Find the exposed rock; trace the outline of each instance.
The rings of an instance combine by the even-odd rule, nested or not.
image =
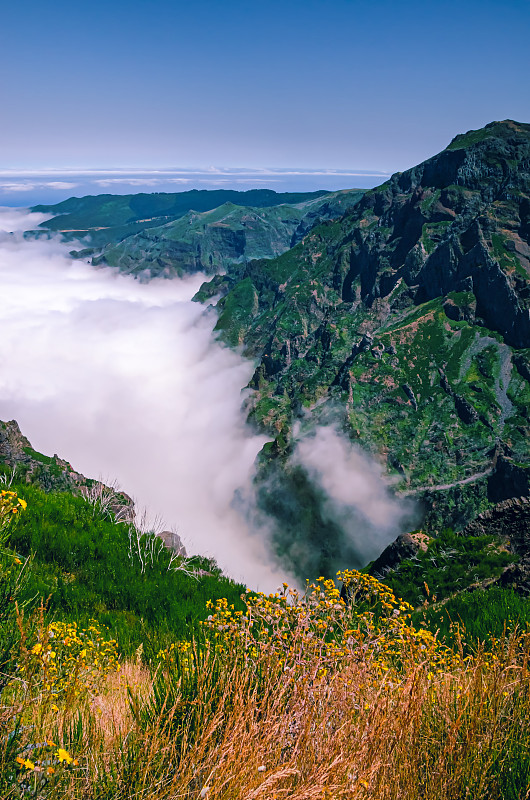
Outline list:
[[[376,577],[383,577],[389,572],[396,569],[403,560],[411,558],[417,554],[421,547],[420,543],[414,539],[411,534],[405,533],[397,537],[370,566],[369,573]]]
[[[485,511],[469,524],[459,533],[463,536],[473,536],[494,535],[507,542],[512,552],[521,556],[530,555],[530,497],[520,497],[506,500]]]
[[[521,558],[518,562],[507,567],[504,571],[499,580],[500,586],[510,587],[515,589],[521,593],[526,595],[530,595],[530,553]]]
[[[447,297],[444,301],[443,308],[448,318],[457,321],[461,321],[463,320],[471,322],[475,321],[476,303],[474,300],[469,304],[463,303],[462,304],[458,303],[452,297]]]
[[[346,434],[386,464],[389,473],[406,477],[400,487],[422,496],[432,489],[432,498],[425,502],[429,532],[445,526],[460,527],[490,503],[527,490],[520,470],[529,467],[530,414],[528,410],[528,353],[522,349],[530,346],[530,126],[507,120],[457,138],[441,153],[366,193],[358,204],[334,224],[314,227],[296,247],[274,260],[248,263],[243,278],[234,275],[227,295],[219,302],[220,318],[218,328],[226,342],[244,348],[244,353],[258,362],[248,407],[254,421],[278,441],[267,452],[289,453],[292,425],[301,409],[310,409],[316,425],[333,411]],[[511,469],[495,468],[491,454],[497,442],[506,443]],[[233,311],[243,284],[249,299],[247,313]]]
[[[17,479],[36,484],[46,491],[69,491],[96,499],[101,497],[107,505],[110,512],[124,519],[132,515],[134,507],[132,499],[125,493],[104,485],[99,481],[87,478],[73,469],[70,463],[56,455],[47,456],[34,450],[29,441],[21,432],[18,423],[14,420],[6,422],[0,421],[0,462],[15,470]]]
[[[187,555],[186,549],[179,535],[173,531],[161,531],[158,535],[162,540],[166,548],[167,548],[174,552],[177,556],[185,558]]]
[[[446,376],[442,370],[440,370],[440,383],[445,392],[450,396],[451,396],[455,404],[455,408],[461,420],[466,424],[471,424],[475,422],[479,419],[479,414],[467,399],[456,393],[452,388]]]
[[[499,579],[500,586],[509,586],[524,594],[530,594],[530,497],[521,497],[504,501],[481,514],[462,531],[460,535],[471,536],[494,535],[504,543],[517,558],[516,562],[508,566],[503,572]]]
[[[403,384],[402,388],[404,392],[410,401],[414,409],[417,410],[418,405],[417,404],[416,398],[414,392],[411,387],[407,384]]]
[[[501,454],[496,460],[495,470],[488,479],[488,499],[494,503],[500,503],[505,500],[516,497],[522,497],[530,494],[530,467],[517,464],[511,459]]]

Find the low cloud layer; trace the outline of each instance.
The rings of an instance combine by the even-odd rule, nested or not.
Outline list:
[[[351,546],[355,547],[358,557],[359,566],[363,566],[378,556],[387,545],[408,526],[413,524],[415,509],[413,503],[396,498],[391,492],[381,466],[360,449],[343,437],[335,426],[318,427],[313,435],[303,437],[297,444],[292,461],[304,468],[312,482],[323,490],[325,499],[322,504],[323,516],[336,523],[342,528]]]
[[[272,464],[260,477],[258,488],[253,483],[255,458],[266,440],[246,426],[242,389],[251,377],[255,366],[218,343],[213,335],[216,313],[190,301],[202,281],[202,276],[143,284],[110,268],[96,269],[67,255],[70,248],[55,240],[26,240],[22,231],[35,228],[44,217],[13,209],[0,209],[0,279],[3,285],[0,312],[0,419],[16,419],[35,449],[48,454],[57,453],[85,475],[117,483],[136,500],[137,507],[163,519],[166,527],[176,529],[190,552],[213,556],[227,573],[255,588],[274,590],[287,574],[302,579],[348,566],[361,566],[374,557],[404,528],[410,509],[392,497],[380,469],[332,427],[320,427],[299,439],[288,465]]]
[[[129,194],[136,191],[157,192],[177,192],[195,189],[235,189],[243,191],[254,188],[271,188],[279,192],[350,189],[354,187],[370,188],[381,183],[389,177],[388,173],[372,170],[243,168],[222,168],[213,166],[204,168],[118,169],[82,169],[0,170],[0,205],[21,205],[54,204],[75,195],[79,197],[109,192],[116,194]]]
[[[275,588],[282,578],[272,572],[257,539],[249,536],[245,523],[231,505],[235,489],[250,486],[254,461],[266,438],[252,434],[244,423],[241,389],[252,375],[253,365],[217,343],[211,335],[216,316],[190,300],[200,284],[201,276],[175,281],[153,281],[147,286],[107,268],[99,270],[69,258],[66,247],[54,241],[25,241],[20,234],[0,235],[0,278],[3,286],[0,307],[0,419],[16,419],[34,447],[47,454],[58,453],[87,476],[116,480],[139,504],[162,517],[167,526],[176,528],[191,551],[212,556],[234,577],[265,588]],[[0,230],[33,229],[39,220],[14,210],[0,213]]]

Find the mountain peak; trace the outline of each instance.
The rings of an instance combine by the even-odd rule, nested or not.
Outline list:
[[[455,136],[446,149],[449,150],[457,150],[467,148],[488,139],[505,139],[520,135],[524,137],[530,137],[530,124],[518,122],[510,119],[500,121],[493,121],[482,128],[475,130],[470,130],[465,133]]]

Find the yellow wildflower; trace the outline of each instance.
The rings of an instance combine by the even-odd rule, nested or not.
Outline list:
[[[71,757],[67,751],[62,748],[59,748],[55,755],[58,759],[60,763],[66,762],[64,763],[70,764],[73,762],[73,758]]]

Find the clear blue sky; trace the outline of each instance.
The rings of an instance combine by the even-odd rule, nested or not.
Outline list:
[[[28,0],[4,5],[0,37],[0,168],[127,166],[287,166],[372,169],[392,172],[409,167],[443,148],[456,133],[479,127],[494,119],[530,120],[530,0],[465,0],[440,2],[396,0],[190,0],[93,0],[89,2]]]

